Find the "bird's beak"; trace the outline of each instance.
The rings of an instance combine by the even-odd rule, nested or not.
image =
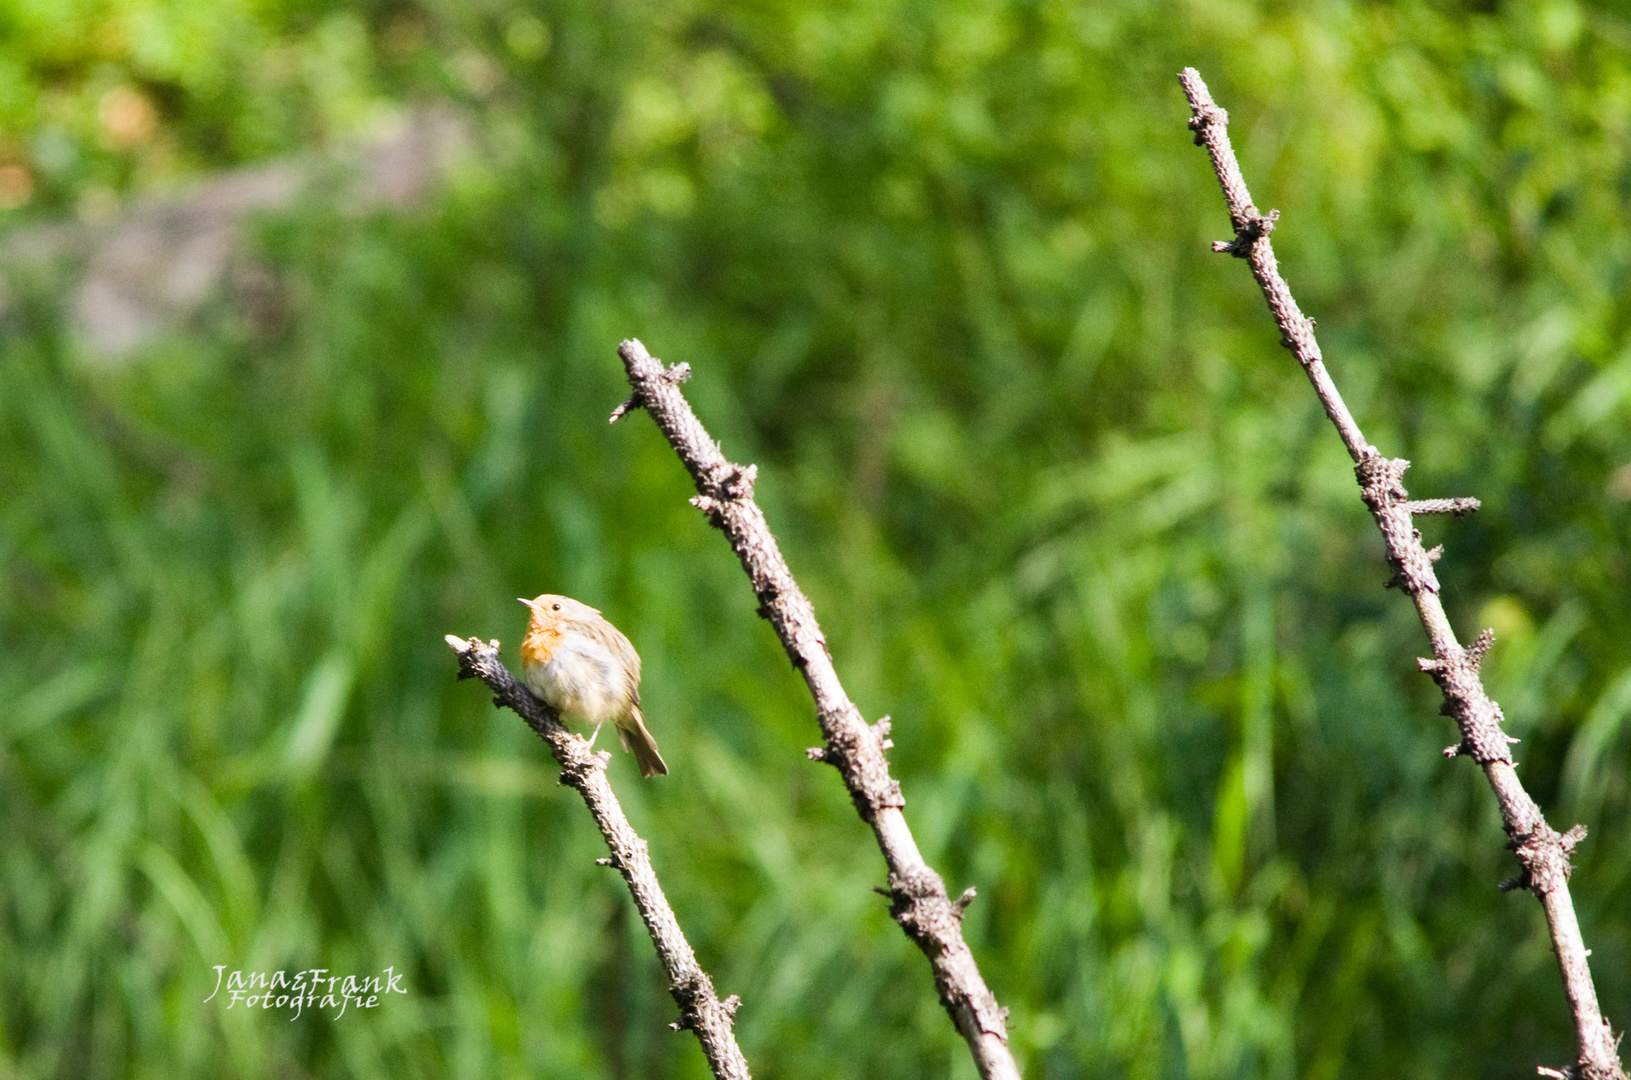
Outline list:
[[[535,601],[525,598],[517,598],[518,602],[522,603],[530,608],[535,606]]]

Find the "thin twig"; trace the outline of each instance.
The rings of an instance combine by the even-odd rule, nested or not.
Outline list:
[[[1468,755],[1481,766],[1498,801],[1505,831],[1523,872],[1503,887],[1530,889],[1543,905],[1577,1031],[1578,1061],[1564,1070],[1539,1068],[1541,1075],[1592,1080],[1627,1080],[1617,1054],[1617,1038],[1601,1013],[1567,882],[1571,870],[1569,855],[1586,833],[1581,825],[1561,834],[1550,827],[1516,775],[1499,706],[1484,692],[1478,667],[1493,641],[1493,632],[1485,629],[1470,648],[1461,647],[1445,614],[1433,565],[1442,549],[1425,550],[1413,523],[1413,513],[1469,513],[1479,505],[1472,499],[1411,501],[1401,481],[1409,461],[1387,458],[1365,440],[1325,368],[1314,334],[1314,322],[1302,315],[1278,269],[1269,238],[1279,214],[1260,215],[1252,203],[1226,132],[1227,113],[1215,104],[1197,71],[1187,67],[1179,77],[1194,113],[1189,122],[1196,144],[1207,148],[1224,193],[1236,239],[1213,244],[1214,250],[1247,259],[1287,346],[1301,364],[1355,463],[1362,497],[1381,530],[1394,576],[1388,583],[1410,594],[1432,646],[1433,656],[1417,661],[1440,687],[1445,699],[1441,711],[1457,720],[1462,740],[1445,751],[1447,756]]]
[[[899,785],[890,775],[884,752],[889,746],[887,717],[869,726],[840,684],[812,605],[796,584],[752,492],[757,467],[729,463],[691,409],[678,385],[690,373],[686,364],[666,367],[634,339],[619,346],[633,393],[613,415],[613,421],[634,407],[647,410],[694,479],[699,495],[690,501],[727,537],[749,577],[760,603],[759,614],[771,622],[791,661],[809,685],[826,745],[808,756],[836,766],[862,819],[871,825],[888,867],[888,890],[878,890],[891,899],[891,915],[929,959],[940,999],[968,1044],[981,1077],[1018,1080],[1019,1072],[1007,1044],[1006,1013],[987,987],[960,930],[964,909],[973,898],[972,888],[952,901],[940,876],[924,861],[902,812],[904,802]]]
[[[721,1080],[751,1080],[748,1066],[734,1038],[733,1019],[740,1002],[735,994],[720,1002],[707,973],[700,966],[660,886],[651,863],[646,842],[632,829],[604,773],[610,754],[592,751],[586,741],[566,729],[552,709],[537,698],[500,662],[497,643],[447,636],[445,640],[459,657],[459,679],[479,677],[495,692],[494,705],[511,708],[546,742],[563,770],[560,782],[577,790],[597,823],[612,855],[599,863],[616,868],[624,879],[670,979],[669,991],[680,1009],[680,1019],[669,1026],[677,1030],[690,1029],[695,1033],[715,1077]]]

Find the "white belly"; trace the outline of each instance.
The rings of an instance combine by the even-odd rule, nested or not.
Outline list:
[[[624,716],[632,702],[634,689],[627,674],[607,647],[576,636],[558,647],[548,663],[528,672],[530,687],[559,712],[597,725]]]

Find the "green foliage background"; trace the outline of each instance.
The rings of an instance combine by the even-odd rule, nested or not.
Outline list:
[[[1259,206],[1280,208],[1279,257],[1370,440],[1411,460],[1416,496],[1478,495],[1480,515],[1428,526],[1457,630],[1500,635],[1486,673],[1520,743],[1521,774],[1557,826],[1589,825],[1572,882],[1608,1017],[1631,1024],[1631,845],[1625,763],[1631,695],[1631,22],[1623,7],[1560,0],[1241,3],[1237,0],[751,2],[325,3],[320,0],[5,0],[0,5],[0,159],[32,186],[5,229],[174,189],[217,168],[346,143],[425,101],[454,102],[478,147],[423,207],[357,216],[314,196],[257,226],[256,245],[279,281],[285,318],[258,329],[226,305],[123,366],[88,362],[63,324],[63,281],[13,284],[0,361],[0,1076],[704,1077],[618,879],[594,865],[599,839],[525,727],[453,675],[444,632],[519,640],[522,595],[561,590],[601,607],[642,650],[648,713],[674,775],[642,784],[622,754],[611,770],[691,939],[722,991],[743,996],[738,1034],[758,1077],[972,1076],[919,956],[885,916],[881,862],[833,776],[805,761],[813,715],[726,546],[689,506],[684,472],[645,417],[604,423],[625,392],[614,346],[627,335],[696,370],[688,393],[731,457],[760,464],[760,497],[863,711],[891,715],[908,820],[951,888],[979,887],[965,927],[1030,1077],[1516,1077],[1572,1058],[1572,1033],[1538,905],[1494,888],[1514,867],[1482,777],[1439,752],[1454,737],[1414,659],[1426,646],[1407,602],[1392,591],[1345,455],[1275,333],[1243,265],[1208,252],[1227,222],[1174,75],[1193,63],[1224,106]],[[250,1015],[209,1002],[217,965],[246,970],[406,971],[409,993],[366,1015]],[[106,104],[117,89],[153,105],[153,130],[110,140]]]

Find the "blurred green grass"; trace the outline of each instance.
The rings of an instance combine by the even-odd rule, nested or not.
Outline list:
[[[561,590],[602,608],[642,650],[649,717],[675,775],[642,785],[622,756],[611,768],[684,926],[722,992],[741,994],[740,1041],[760,1077],[972,1075],[922,964],[871,891],[883,869],[838,784],[801,754],[818,736],[808,704],[727,549],[689,506],[686,476],[644,417],[604,423],[625,392],[614,346],[627,335],[696,370],[687,393],[730,457],[760,464],[759,496],[864,713],[894,716],[894,763],[923,852],[955,888],[980,888],[964,931],[1002,1003],[1027,1076],[1511,1076],[1571,1058],[1572,1033],[1537,905],[1493,888],[1513,868],[1483,779],[1438,752],[1453,736],[1414,661],[1423,637],[1387,575],[1341,448],[1282,350],[1244,268],[1207,251],[1227,223],[1173,76],[1193,63],[1224,107],[1259,205],[1281,208],[1280,260],[1368,437],[1413,461],[1412,492],[1483,498],[1476,518],[1428,526],[1458,631],[1498,630],[1488,674],[1552,824],[1591,826],[1572,884],[1609,1019],[1631,1017],[1626,745],[1628,626],[1631,27],[1614,7],[1548,3],[1179,4],[261,6],[6,8],[0,70],[1,159],[29,172],[17,226],[172,187],[215,168],[343,141],[425,97],[458,102],[478,144],[431,201],[398,213],[354,213],[317,193],[254,228],[282,316],[262,327],[222,304],[122,366],[89,358],[63,317],[64,280],[13,280],[0,343],[0,1064],[7,1076],[705,1076],[618,881],[594,865],[599,840],[527,730],[453,675],[444,632],[519,640],[518,595]],[[245,970],[407,971],[408,994],[365,1016],[248,1015],[206,1004],[218,964]],[[133,144],[115,139],[102,106],[120,86],[147,96],[157,126]]]

